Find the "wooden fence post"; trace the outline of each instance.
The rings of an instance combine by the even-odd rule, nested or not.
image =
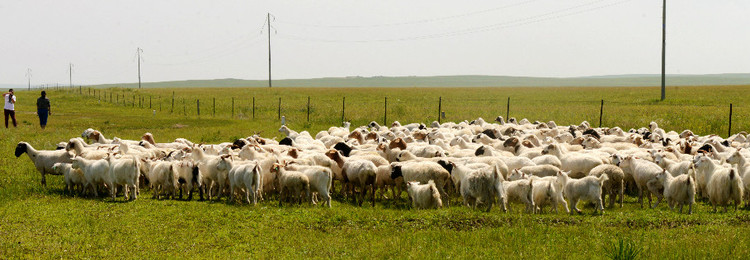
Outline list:
[[[252,118],[255,119],[255,97],[253,97],[252,106]]]
[[[308,96],[307,103],[307,122],[309,122],[310,110],[310,96]]]
[[[604,114],[604,99],[602,99],[602,104],[599,108],[599,127],[602,127],[602,114]]]
[[[439,103],[438,120],[437,120],[440,124],[441,122],[441,114],[440,116],[442,109],[442,97],[439,97]]]
[[[506,115],[506,119],[505,117],[506,123],[508,119],[509,121],[509,110],[510,98],[509,96],[507,100]]]
[[[387,125],[387,97],[385,97],[384,100],[384,119],[383,124],[384,126]]]
[[[729,126],[727,139],[728,138],[731,136],[732,120],[732,113],[733,107],[732,103],[730,103],[729,118]]]
[[[342,119],[341,121],[342,123],[345,122],[345,97],[343,97],[342,102]]]
[[[278,118],[280,121],[281,117],[281,97],[279,97],[278,102]]]
[[[200,116],[200,106],[199,99],[196,100],[197,104],[197,115]]]
[[[234,117],[234,97],[232,97],[232,104],[231,115],[233,119]]]

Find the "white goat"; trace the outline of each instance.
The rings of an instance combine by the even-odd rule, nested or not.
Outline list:
[[[727,162],[733,164],[737,165],[744,184],[744,193],[743,198],[745,201],[745,206],[750,205],[750,164],[745,156],[742,155],[741,152],[746,150],[741,148],[736,151],[728,158],[727,157]]]
[[[109,161],[104,159],[98,160],[89,160],[79,157],[75,157],[77,158],[73,158],[71,166],[74,169],[79,169],[83,172],[86,182],[84,189],[84,193],[90,186],[92,188],[95,196],[98,197],[98,189],[100,185],[109,185],[110,181],[109,168]]]
[[[359,205],[361,206],[364,200],[367,190],[368,184],[372,190],[372,206],[374,206],[375,192],[375,183],[377,172],[377,167],[371,160],[351,158],[345,161],[342,167],[342,173],[345,183],[351,183],[351,189],[352,193],[356,193],[355,189],[358,185],[360,189],[360,196]],[[357,203],[357,196],[353,195],[355,203]]]
[[[549,205],[557,212],[556,194],[558,193],[554,186],[554,182],[550,181],[538,181],[533,188],[532,194],[532,198],[534,202],[535,208],[535,212],[539,212],[541,213],[544,208],[544,206]]]
[[[624,184],[625,180],[625,176],[624,171],[620,168],[614,165],[607,164],[603,164],[596,167],[592,169],[589,175],[595,177],[599,177],[604,174],[608,175],[608,180],[603,183],[602,190],[602,199],[606,205],[606,196],[609,195],[609,206],[604,207],[613,207],[618,196],[621,209],[623,207],[624,193],[625,188]]]
[[[537,165],[551,165],[556,167],[559,168],[561,167],[562,163],[559,158],[556,157],[552,155],[546,154],[548,155],[542,155],[534,158],[530,160]]]
[[[694,179],[688,175],[681,175],[673,177],[666,169],[656,177],[661,182],[664,188],[664,196],[671,210],[674,210],[675,204],[679,205],[679,212],[682,213],[683,207],[686,203],[689,207],[688,214],[692,214],[692,207],[695,202],[695,197],[696,187]]]
[[[579,153],[567,152],[563,147],[558,144],[551,144],[543,149],[542,154],[550,154],[559,158],[562,164],[561,166],[561,170],[571,172],[571,177],[581,177],[589,175],[590,170],[599,165],[603,164],[602,159],[592,155]]]
[[[198,165],[202,179],[202,185],[209,200],[212,200],[214,184],[217,184],[218,193],[217,198],[220,198],[227,182],[228,169],[221,168],[221,170],[216,166],[222,160],[220,156],[210,155],[205,154],[203,150],[199,147],[195,147],[192,151],[192,158]]]
[[[124,196],[126,200],[133,199],[133,200],[137,199],[138,188],[138,181],[140,170],[140,162],[139,158],[130,156],[117,159],[111,156],[109,158],[109,173],[110,177],[108,185],[111,192],[112,199],[115,200],[117,191],[117,186],[122,184]],[[127,195],[129,190],[132,196]]]
[[[230,196],[229,201],[234,201],[234,197],[235,193],[240,192],[244,190],[246,202],[249,204],[257,205],[257,196],[260,192],[261,188],[261,171],[260,166],[256,163],[247,163],[235,164],[230,158],[222,157],[221,162],[218,163],[217,168],[221,168],[218,170],[224,170],[229,169],[228,172],[229,188]]]
[[[643,208],[643,192],[646,192],[649,203],[649,207],[651,207],[651,193],[655,194],[658,199],[657,203],[653,207],[657,206],[663,197],[660,189],[663,188],[660,183],[656,180],[656,176],[664,170],[654,163],[634,156],[627,156],[619,162],[619,167],[623,169],[624,172],[630,172],[632,175],[638,188],[639,200],[638,200]]]
[[[655,153],[654,156],[654,162],[661,167],[669,172],[675,177],[681,175],[688,174],[688,173],[692,166],[692,162],[688,161],[677,161],[667,158],[662,153]]]
[[[600,177],[589,176],[579,179],[573,179],[567,178],[564,193],[569,200],[568,206],[572,215],[574,209],[579,215],[581,211],[577,206],[577,202],[580,200],[596,202],[595,213],[599,210],[602,214],[604,210],[601,194],[602,196],[602,185],[608,178],[606,174],[602,174]],[[563,176],[567,177],[568,173],[562,172]]]
[[[724,206],[724,212],[727,212],[727,207],[730,201],[734,201],[735,211],[742,202],[742,198],[744,191],[744,186],[736,168],[728,168],[715,164],[714,161],[707,157],[703,156],[701,157],[696,157],[695,166],[697,171],[701,171],[705,173],[706,185],[706,193],[716,213],[717,209],[717,206]]]
[[[534,184],[532,179],[518,179],[520,180],[502,182],[505,193],[508,203],[513,202],[517,202],[525,205],[527,213],[533,213],[535,210],[535,206],[533,198],[533,186]],[[508,207],[508,212],[511,212],[511,207]]]
[[[502,186],[503,178],[497,166],[495,167],[486,167],[467,172],[461,179],[460,193],[463,199],[464,204],[474,209],[478,204],[483,203],[487,205],[486,213],[490,211],[496,195],[504,211],[507,209],[504,203],[504,189]]]
[[[109,150],[104,147],[99,147],[106,149],[86,148],[84,142],[79,138],[71,138],[64,149],[67,151],[73,150],[76,156],[79,156],[88,159],[94,160],[98,159],[102,159],[108,156]]]
[[[554,166],[548,165],[537,165],[533,166],[526,166],[516,170],[524,173],[528,175],[531,175],[539,177],[556,176],[556,175],[560,169]]]
[[[316,198],[318,196],[322,198],[325,202],[325,205],[330,208],[331,206],[331,199],[330,192],[332,185],[332,179],[333,175],[331,169],[322,166],[312,165],[314,166],[302,165],[298,165],[292,164],[287,166],[288,169],[301,172],[307,176],[310,182],[310,189],[314,196],[312,201],[314,205],[317,203]]]
[[[284,165],[274,164],[271,171],[277,173],[277,177],[279,184],[279,206],[281,206],[286,194],[285,191],[301,205],[302,200],[300,198],[304,190],[305,193],[305,199],[311,202],[310,189],[310,182],[308,176],[298,171],[291,171],[284,169]]]
[[[441,198],[440,193],[434,181],[430,180],[425,184],[419,184],[419,182],[406,182],[407,192],[409,196],[412,201],[412,206],[417,209],[440,208],[442,207],[442,202]]]
[[[69,192],[72,195],[77,186],[79,191],[82,192],[86,181],[82,171],[79,169],[73,169],[70,163],[56,163],[52,166],[52,170],[57,174],[61,174],[64,176],[65,186],[65,190]]]
[[[145,167],[149,169],[145,177],[149,180],[149,184],[153,192],[153,198],[159,199],[161,193],[166,193],[174,199],[177,188],[177,181],[172,168],[172,163],[167,161],[154,161],[146,159],[141,159],[141,164]]]
[[[411,182],[416,181],[425,184],[430,180],[434,182],[441,195],[441,197],[448,198],[448,196],[444,189],[450,178],[450,173],[438,163],[434,162],[429,162],[416,162],[394,163],[391,164],[391,179],[396,179],[399,177],[403,177],[404,182]]]

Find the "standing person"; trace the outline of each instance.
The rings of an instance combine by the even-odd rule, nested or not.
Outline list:
[[[49,99],[46,96],[46,91],[42,91],[41,94],[41,98],[40,96],[37,100],[37,113],[39,117],[40,121],[40,125],[42,129],[45,129],[47,123],[48,115],[51,115],[51,108]]]
[[[17,122],[15,116],[15,112],[14,105],[16,102],[16,98],[14,94],[14,90],[9,88],[9,92],[3,94],[5,103],[4,107],[5,127],[8,128],[8,118],[10,117],[12,118],[12,122],[14,127],[17,127]]]

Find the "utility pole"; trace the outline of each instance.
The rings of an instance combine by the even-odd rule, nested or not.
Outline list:
[[[27,68],[26,76],[28,80],[28,89],[30,92],[30,82],[32,75],[32,70],[29,68]]]
[[[69,65],[69,78],[70,82],[69,85],[71,89],[72,87],[72,69],[73,65],[71,62]]]
[[[661,78],[661,101],[665,100],[665,55],[666,33],[666,0],[663,0],[663,20],[662,41],[662,57]]]
[[[267,22],[266,20],[268,27],[268,72],[269,76],[268,83],[270,89],[272,87],[271,68],[271,34],[270,29],[271,31],[270,17],[270,13],[267,13]]]
[[[141,57],[142,49],[138,47],[137,49],[138,67],[138,84],[140,90],[141,88],[141,64],[140,66],[141,61]]]

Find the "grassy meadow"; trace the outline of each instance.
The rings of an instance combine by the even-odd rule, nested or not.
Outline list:
[[[253,206],[215,201],[154,200],[145,188],[137,201],[127,202],[105,198],[82,198],[64,194],[61,176],[49,176],[47,188],[40,186],[40,175],[26,155],[16,159],[12,152],[19,141],[27,141],[37,149],[53,149],[55,144],[76,136],[89,127],[100,130],[108,138],[139,139],[144,132],[152,132],[159,143],[182,137],[198,142],[218,143],[259,133],[265,137],[279,136],[278,102],[281,97],[281,111],[291,129],[316,132],[341,123],[342,99],[346,97],[344,118],[356,126],[384,120],[384,100],[387,96],[387,121],[430,123],[437,119],[439,97],[448,121],[470,120],[481,116],[489,121],[506,113],[506,101],[510,97],[510,117],[544,121],[554,120],[560,125],[577,124],[584,120],[598,126],[600,103],[604,99],[603,126],[619,126],[625,129],[643,127],[653,120],[666,130],[691,129],[698,134],[728,135],[729,104],[733,103],[732,133],[750,130],[748,86],[717,86],[713,87],[671,87],[667,89],[667,101],[659,102],[659,88],[282,88],[96,89],[96,95],[85,88],[80,91],[49,91],[53,112],[46,130],[39,129],[34,104],[38,92],[18,91],[17,117],[20,127],[0,130],[0,258],[290,258],[294,257],[335,258],[487,258],[491,257],[546,258],[605,258],[622,248],[619,241],[636,249],[646,258],[746,258],[750,253],[750,210],[711,213],[707,202],[699,201],[692,216],[670,212],[665,204],[656,209],[641,209],[633,197],[627,197],[624,208],[609,209],[602,215],[592,215],[593,207],[586,205],[583,215],[547,214],[527,215],[515,204],[513,213],[503,213],[495,207],[489,214],[459,207],[460,198],[452,197],[449,207],[439,210],[423,211],[410,209],[405,198],[358,207],[335,196],[332,209],[308,205],[279,207],[274,198]],[[306,117],[308,95],[311,105],[309,122]],[[200,100],[201,114],[197,115],[196,102]],[[253,97],[255,101],[255,117],[252,108]]]

